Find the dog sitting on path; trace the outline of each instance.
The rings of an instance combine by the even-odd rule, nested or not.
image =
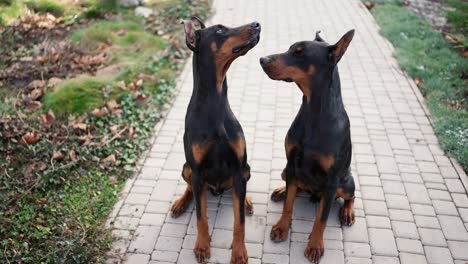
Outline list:
[[[285,199],[282,215],[271,231],[271,239],[276,242],[283,241],[287,239],[292,217],[294,200],[298,189],[311,193],[313,197],[320,200],[320,204],[304,255],[313,263],[318,263],[324,252],[323,236],[332,204],[334,199],[342,197],[345,201],[339,215],[342,224],[350,226],[354,223],[354,197],[355,185],[350,171],[351,151],[350,122],[342,101],[340,81],[337,64],[344,54],[354,35],[354,30],[350,30],[334,45],[330,45],[321,38],[318,31],[314,41],[304,41],[295,43],[284,53],[267,56],[260,59],[260,63],[264,71],[271,79],[295,82],[303,94],[302,105],[286,136],[285,145],[287,160],[287,164],[282,174],[282,179],[286,182],[286,186],[274,190],[271,196],[272,200],[277,201]]]
[[[193,51],[193,91],[186,115],[185,121],[184,146],[186,161],[182,171],[182,176],[188,185],[182,197],[175,201],[171,209],[173,217],[178,217],[187,209],[193,196],[195,201],[198,234],[194,249],[195,256],[198,262],[203,263],[207,262],[210,256],[210,238],[207,217],[207,204],[206,189],[210,190],[215,194],[219,194],[228,189],[233,188],[232,196],[234,212],[234,221],[232,247],[231,264],[240,264],[247,263],[248,257],[245,242],[245,212],[252,214],[253,210],[252,203],[246,195],[246,184],[250,177],[250,168],[247,163],[246,144],[242,128],[233,113],[228,102],[226,73],[233,61],[237,58],[244,55],[259,42],[261,27],[259,23],[255,22],[243,26],[232,28],[221,25],[216,25],[206,28],[198,18],[194,17],[183,22],[184,26],[187,47]],[[200,29],[194,28],[198,22]]]

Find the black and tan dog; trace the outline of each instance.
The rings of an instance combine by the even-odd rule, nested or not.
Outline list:
[[[198,262],[207,262],[210,256],[210,238],[207,217],[207,204],[206,189],[210,190],[216,195],[227,189],[233,188],[232,194],[234,213],[234,221],[231,262],[236,264],[247,263],[248,259],[247,252],[244,241],[245,237],[245,212],[252,214],[252,203],[246,195],[246,184],[250,177],[250,168],[247,163],[246,144],[242,128],[233,113],[228,102],[226,73],[233,61],[240,56],[244,55],[258,43],[261,29],[260,24],[256,22],[235,28],[231,28],[221,25],[217,25],[206,28],[200,20],[195,17],[184,22],[187,47],[193,51],[193,91],[187,111],[185,122],[184,144],[186,160],[182,173],[183,178],[188,184],[186,191],[173,205],[171,210],[174,217],[181,215],[188,207],[193,196],[195,199],[198,235],[194,250]],[[194,26],[198,23],[202,28],[197,30]]]
[[[271,198],[275,201],[285,199],[282,216],[271,231],[271,240],[276,241],[283,241],[287,238],[293,210],[293,203],[298,189],[304,190],[311,193],[313,197],[320,199],[320,204],[309,241],[304,254],[311,262],[318,263],[324,252],[323,236],[331,206],[335,198],[342,197],[345,201],[344,205],[340,211],[340,219],[342,224],[351,226],[354,222],[354,182],[350,172],[351,152],[350,123],[342,101],[340,82],[337,65],[344,54],[354,34],[354,29],[347,33],[334,45],[329,45],[320,37],[318,31],[314,41],[308,41],[298,42],[292,45],[287,52],[261,58],[260,63],[266,74],[272,79],[296,83],[304,95],[301,107],[287,134],[285,141],[287,164],[282,174],[282,178],[286,183],[286,187],[276,189],[272,194]]]

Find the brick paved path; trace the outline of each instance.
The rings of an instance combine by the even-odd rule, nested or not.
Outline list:
[[[306,241],[312,227],[316,205],[309,203],[306,195],[300,194],[295,203],[292,230],[288,242],[272,243],[269,238],[271,227],[277,220],[283,204],[272,202],[268,196],[274,188],[284,185],[279,176],[285,164],[284,137],[301,102],[301,95],[296,85],[269,80],[257,62],[260,56],[285,50],[295,41],[314,38],[316,30],[322,30],[324,38],[333,43],[349,29],[356,28],[356,34],[343,60],[339,63],[345,104],[352,123],[353,155],[352,167],[357,186],[356,223],[353,227],[340,227],[337,214],[339,206],[338,201],[333,207],[325,234],[325,255],[320,263],[412,263],[465,263],[468,259],[468,197],[455,167],[440,148],[429,121],[414,89],[414,84],[402,74],[391,55],[393,50],[379,34],[377,26],[372,17],[358,0],[214,0],[214,22],[235,26],[256,20],[262,23],[262,38],[258,46],[235,62],[228,74],[230,103],[245,131],[252,174],[247,193],[254,199],[255,215],[246,218],[246,241],[251,263],[308,263],[303,256]],[[114,229],[113,233],[116,238],[109,262],[118,262],[117,257],[124,256],[126,263],[196,263],[192,252],[196,231],[194,206],[178,219],[171,218],[168,212],[170,205],[185,189],[185,182],[179,177],[184,160],[182,137],[184,117],[192,87],[191,63],[188,63],[180,79],[180,92],[164,123],[159,125],[159,130],[141,171],[134,179],[129,180],[109,222]],[[211,262],[216,263],[229,263],[233,216],[230,193],[220,197],[208,196],[209,222],[212,239]]]

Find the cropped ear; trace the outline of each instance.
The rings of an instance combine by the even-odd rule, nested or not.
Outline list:
[[[343,37],[334,45],[329,46],[330,52],[330,56],[332,60],[333,63],[336,64],[339,62],[346,51],[354,35],[354,29],[353,29],[344,34]]]
[[[316,31],[315,41],[324,42],[325,40],[320,37],[322,36],[318,35],[321,33],[321,30],[317,30],[319,31]]]
[[[194,20],[198,22],[201,28],[201,29],[205,29],[206,27],[204,23],[203,23],[201,19],[196,16],[192,16],[192,19],[190,20],[194,21]]]
[[[187,47],[191,50],[195,52],[196,48],[196,30],[194,24],[192,20],[185,20],[181,22],[184,26],[185,35],[186,43]]]

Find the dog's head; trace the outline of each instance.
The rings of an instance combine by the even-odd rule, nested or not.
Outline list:
[[[267,75],[274,80],[281,80],[289,82],[294,82],[298,85],[305,96],[309,99],[312,91],[310,85],[313,78],[319,79],[329,75],[325,73],[332,70],[336,64],[340,61],[351,41],[354,35],[354,30],[349,30],[336,44],[331,45],[324,41],[317,32],[315,39],[312,41],[303,41],[294,43],[286,52],[272,55],[260,58],[260,64]]]
[[[260,35],[261,27],[259,23],[255,22],[234,28],[231,28],[220,24],[211,26],[206,28],[199,18],[194,17],[190,20],[183,21],[187,47],[196,53],[200,53],[202,56],[211,55],[215,60],[216,66],[224,66],[231,63],[235,59],[240,56],[244,55],[251,49],[256,46],[260,39]],[[197,21],[200,26],[200,29],[196,29],[195,25]]]

